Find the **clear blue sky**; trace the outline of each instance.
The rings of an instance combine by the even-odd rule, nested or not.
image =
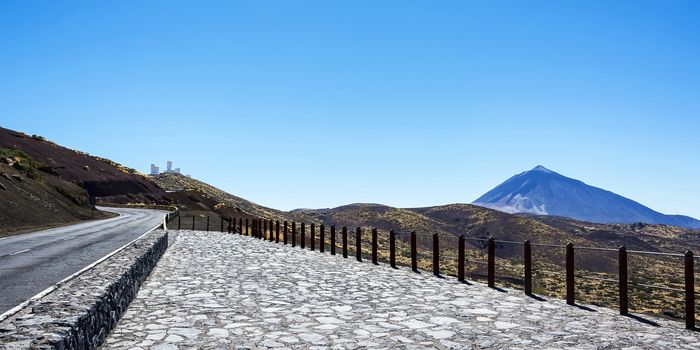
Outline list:
[[[104,156],[147,173],[151,161],[163,165],[169,158],[186,173],[245,198],[276,208],[329,207],[355,202],[374,202],[406,207],[471,201],[512,175],[541,164],[563,174],[624,195],[660,211],[700,217],[700,1],[219,1],[4,1],[0,2],[0,125],[46,137],[69,147]]]

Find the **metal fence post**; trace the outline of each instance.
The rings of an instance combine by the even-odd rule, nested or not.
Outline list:
[[[524,268],[524,287],[526,295],[532,295],[532,271],[531,248],[531,243],[529,240],[525,240],[523,244]]]
[[[194,232],[195,228],[195,216],[193,216],[192,219],[192,229]]]
[[[378,250],[378,245],[377,238],[378,240],[377,233],[377,229],[373,227],[372,232],[372,263],[376,265],[378,264],[377,258]]]
[[[347,227],[345,226],[343,226],[342,231],[342,249],[343,257],[345,258],[349,257],[347,255]]]
[[[320,236],[319,251],[323,253],[325,250],[325,228],[324,224],[321,224],[320,229]]]
[[[626,249],[625,245],[618,248],[618,265],[619,271],[618,275],[619,279],[619,309],[620,315],[628,315],[628,258]]]
[[[305,248],[305,224],[303,221],[301,224],[301,245],[300,243],[301,249],[303,249]]]
[[[292,240],[291,244],[293,248],[294,247],[296,246],[296,222],[293,221],[292,224]]]
[[[458,281],[463,282],[465,281],[465,243],[464,236],[460,235],[458,239],[458,258],[457,269]]]
[[[684,256],[685,270],[685,311],[686,329],[695,329],[695,306],[694,283],[694,259],[692,251],[686,251]]]
[[[335,225],[333,225],[331,226],[330,235],[330,243],[331,255],[335,255],[336,253],[336,234]]]
[[[357,261],[361,262],[362,260],[362,255],[361,236],[361,228],[357,226],[356,231],[356,257]]]
[[[568,243],[566,246],[566,292],[567,304],[571,305],[575,305],[575,295],[574,297],[575,290],[574,267],[575,266],[574,259],[574,248],[573,243]]]
[[[182,217],[178,216],[178,230],[182,229],[181,228],[181,218]]]
[[[436,276],[440,276],[440,272],[439,243],[439,237],[437,233],[434,233],[432,239],[433,237],[433,274]]]
[[[315,224],[313,223],[311,223],[310,232],[310,250],[313,251],[315,250]]]
[[[410,236],[411,246],[411,263],[412,271],[417,272],[418,272],[417,263],[417,253],[416,236],[416,232],[414,231],[415,232],[411,232]]]
[[[488,245],[487,249],[488,257],[488,272],[487,281],[489,287],[494,288],[495,286],[495,240],[492,236],[488,240]]]

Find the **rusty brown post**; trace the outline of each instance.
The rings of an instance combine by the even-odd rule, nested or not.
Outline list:
[[[278,243],[279,243],[280,239],[280,224],[279,220],[276,220],[275,223],[275,229],[276,235],[275,242]]]
[[[310,247],[311,251],[314,251],[315,249],[315,224],[313,223],[311,223],[310,238]]]
[[[362,252],[361,241],[361,228],[359,227],[357,227],[356,232],[356,257],[357,261],[361,262],[362,260],[362,255],[361,250]]]
[[[439,237],[437,233],[434,233],[432,239],[433,237],[433,274],[436,276],[440,276],[439,249]]]
[[[532,271],[531,248],[531,243],[529,240],[525,240],[523,244],[524,268],[524,287],[526,295],[532,295]]]
[[[619,279],[619,309],[620,315],[628,315],[628,259],[625,245],[618,248],[618,265],[619,271],[618,275]]]
[[[349,257],[347,255],[347,227],[345,226],[343,226],[342,231],[342,249],[343,257],[345,258]]]
[[[274,232],[274,222],[271,218],[269,221],[269,240],[270,242],[274,241],[275,237]]]
[[[574,297],[575,290],[574,267],[575,267],[574,258],[574,248],[573,243],[568,243],[566,246],[566,292],[567,304],[571,305],[575,305],[575,295]]]
[[[301,245],[300,243],[301,249],[303,249],[305,248],[305,224],[303,221],[301,224]]]
[[[320,234],[319,251],[323,253],[324,251],[325,253],[325,228],[324,224],[321,224],[320,229]]]
[[[195,228],[195,216],[193,216],[192,219],[192,229],[194,232]]]
[[[283,240],[284,245],[287,245],[288,243],[288,222],[285,220],[283,224],[283,231],[284,235]]]
[[[389,234],[390,254],[390,265],[392,268],[396,268],[396,261],[395,250],[396,252],[395,245],[395,234],[394,230],[390,230]]]
[[[694,283],[694,259],[692,251],[686,251],[684,256],[685,270],[685,312],[686,328],[691,330],[695,329],[695,306]]]
[[[336,236],[335,225],[333,225],[331,226],[330,235],[330,243],[331,255],[335,255],[336,253]]]
[[[460,235],[458,239],[458,258],[457,269],[458,281],[463,282],[465,281],[465,243],[464,236]]]
[[[291,246],[294,247],[296,246],[296,222],[293,221],[292,224],[292,237]]]
[[[411,242],[411,263],[412,271],[417,272],[418,272],[417,261],[417,255],[416,236],[416,232],[414,231],[415,232],[411,232],[410,238]]]
[[[488,240],[487,252],[488,256],[488,270],[487,281],[489,287],[494,288],[495,286],[495,240],[492,236]]]
[[[377,229],[373,227],[372,232],[372,263],[376,265],[378,264],[377,258],[378,250],[378,245],[377,238],[378,240],[377,233]]]

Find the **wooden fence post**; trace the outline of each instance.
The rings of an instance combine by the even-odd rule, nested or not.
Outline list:
[[[288,222],[285,220],[283,224],[283,230],[284,236],[283,241],[284,245],[287,245],[288,243]]]
[[[182,229],[181,228],[181,218],[182,217],[178,216],[178,230]]]
[[[325,228],[324,224],[321,224],[320,229],[320,236],[319,251],[323,253],[324,251],[325,253]]]
[[[568,243],[566,246],[566,292],[567,304],[571,305],[575,305],[575,288],[574,269],[575,265],[574,260],[574,248],[573,243]]]
[[[310,236],[310,250],[313,251],[315,250],[315,224],[313,223],[311,223]]]
[[[458,281],[463,282],[465,281],[465,243],[464,236],[460,235],[458,239],[458,258],[457,269]]]
[[[411,263],[412,271],[417,272],[418,272],[417,261],[417,253],[416,236],[416,232],[414,231],[415,232],[411,232],[410,236],[411,246]]]
[[[489,287],[494,288],[495,286],[495,240],[492,236],[488,240],[487,253],[488,251],[488,272],[487,281]]]
[[[692,251],[686,251],[684,256],[685,270],[685,311],[686,329],[695,329],[695,306],[694,283],[694,259]]]
[[[207,214],[206,228],[206,232],[209,232],[210,224],[210,218]]]
[[[263,227],[261,236],[263,239],[264,240],[266,232],[267,232],[267,220],[262,220],[263,222],[263,226],[261,227]]]
[[[232,222],[235,222],[235,218],[230,218],[228,221],[228,233],[231,234],[232,232]]]
[[[618,265],[619,271],[618,275],[619,279],[619,309],[620,315],[628,315],[628,258],[626,248],[625,246],[621,246],[618,250]]]
[[[195,216],[193,216],[192,219],[192,229],[194,232],[195,228]]]
[[[239,218],[239,226],[240,232],[239,230],[240,235],[243,235],[243,219],[241,218]]]
[[[372,263],[376,265],[378,264],[378,259],[377,255],[378,255],[377,229],[373,227],[372,232]]]
[[[524,268],[524,287],[526,295],[532,295],[532,271],[531,248],[531,243],[529,240],[525,240],[523,244]]]
[[[432,239],[433,237],[433,274],[436,276],[440,276],[439,244],[439,237],[437,233],[434,233]]]
[[[276,220],[275,225],[275,229],[276,235],[275,242],[278,243],[279,243],[280,239],[280,224],[279,220]]]
[[[296,246],[296,222],[293,221],[292,224],[292,240],[291,244],[293,248],[294,247]]]
[[[392,268],[396,268],[396,264],[395,253],[396,249],[395,248],[395,234],[394,230],[390,230],[389,234],[389,238],[390,252],[389,251],[390,257],[390,265]]]
[[[249,226],[249,220],[247,217],[245,220],[245,235],[250,235]]]
[[[305,248],[305,224],[303,221],[301,224],[301,245],[300,243],[301,249],[303,249]]]
[[[224,221],[223,217],[220,217],[220,233],[223,233],[223,225]]]
[[[347,255],[347,227],[345,226],[343,226],[342,233],[342,249],[343,257],[345,258],[349,257]]]
[[[336,255],[336,234],[335,225],[333,225],[331,226],[330,235],[330,243],[331,255]]]
[[[362,260],[362,255],[361,236],[361,228],[357,226],[356,233],[356,257],[357,261],[361,262]]]
[[[269,237],[268,237],[270,242],[274,241],[275,240],[274,227],[274,222],[271,218],[269,221]]]

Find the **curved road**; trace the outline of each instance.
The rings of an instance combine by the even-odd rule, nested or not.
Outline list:
[[[121,216],[108,219],[81,223],[73,225],[9,237],[0,239],[0,315],[56,283],[80,270],[145,233],[162,222],[165,211],[144,209],[106,208],[97,208],[103,211],[115,212]]]

